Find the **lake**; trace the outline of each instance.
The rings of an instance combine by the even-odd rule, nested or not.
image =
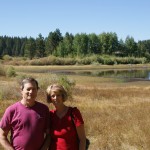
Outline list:
[[[108,69],[104,70],[100,70],[100,69],[98,70],[62,70],[48,71],[48,72],[56,74],[65,75],[75,75],[90,76],[103,77],[120,78],[128,80],[150,80],[150,70],[146,69],[136,70],[132,69],[128,70],[123,70],[119,69],[119,70],[114,69],[110,70],[111,69],[107,70]]]
[[[125,79],[126,81],[135,80],[150,80],[150,69],[149,67],[133,68],[124,68],[126,69],[119,68],[115,69],[107,68],[98,68],[94,67],[89,68],[85,67],[74,67],[76,66],[70,67],[62,67],[64,66],[58,68],[58,66],[56,67],[47,66],[47,67],[34,67],[28,68],[29,67],[24,68],[26,69],[20,70],[21,72],[36,73],[49,73],[61,75],[73,75],[88,76],[103,77],[116,78]]]

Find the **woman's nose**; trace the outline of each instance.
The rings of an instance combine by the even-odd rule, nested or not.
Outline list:
[[[58,96],[54,96],[54,99],[58,98],[56,97]]]

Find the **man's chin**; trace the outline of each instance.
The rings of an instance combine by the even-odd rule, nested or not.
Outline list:
[[[27,100],[27,101],[31,102],[29,101],[35,101],[35,99],[31,97],[28,97]]]

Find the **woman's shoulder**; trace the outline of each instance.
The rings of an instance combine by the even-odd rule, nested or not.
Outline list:
[[[79,125],[84,124],[84,122],[81,114],[79,109],[76,107],[70,107],[70,114],[73,119],[75,122],[76,126],[81,126]]]
[[[69,107],[70,114],[71,112],[73,116],[74,115],[80,114],[80,110],[76,107]]]

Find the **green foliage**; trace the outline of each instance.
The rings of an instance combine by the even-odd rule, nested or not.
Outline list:
[[[36,49],[36,44],[34,38],[32,38],[30,37],[27,41],[25,45],[25,57],[28,57],[29,59],[33,59],[34,55],[35,57]]]
[[[72,91],[75,86],[75,81],[70,79],[66,76],[61,76],[54,74],[48,74],[46,78],[45,77],[41,77],[37,79],[39,83],[40,88],[44,90],[46,90],[49,85],[54,84],[58,84],[56,83],[63,85],[67,91],[68,93],[69,98],[71,101],[72,97]]]
[[[36,55],[35,53],[36,57],[40,58],[45,56],[45,44],[44,39],[40,33],[38,37],[36,40]]]
[[[15,70],[14,67],[10,66],[10,68],[9,66],[6,72],[6,76],[9,77],[15,77],[17,75]]]
[[[135,56],[136,58],[137,54],[137,50],[138,51],[137,47],[137,43],[135,42],[133,37],[130,37],[128,35],[125,41],[126,49],[127,47],[128,56],[131,57]]]
[[[114,58],[113,57],[105,56],[104,57],[104,64],[107,65],[114,65],[115,63]]]
[[[57,29],[53,32],[50,32],[48,36],[45,41],[46,51],[45,49],[47,56],[50,55],[54,54],[56,50],[57,47],[62,40],[63,38],[61,34],[59,29]]]
[[[146,57],[137,58],[133,57],[119,57],[107,55],[93,55],[81,58],[64,58],[52,56],[36,59],[24,61],[20,61],[19,64],[23,65],[33,65],[37,66],[50,65],[83,65],[100,64],[110,65],[117,64],[141,64],[146,63],[150,61],[150,55],[146,54],[148,55],[145,54]],[[17,64],[19,63],[13,63],[12,61],[12,64]]]
[[[8,55],[4,55],[3,57],[3,61],[4,60],[8,61],[14,59],[12,57]]]
[[[67,92],[70,100],[72,99],[72,93],[73,89],[75,86],[75,81],[68,79],[67,76],[60,76],[58,82],[59,84],[63,85]]]
[[[116,33],[110,32],[103,32],[102,34],[96,35],[95,33],[89,34],[84,33],[73,35],[67,32],[63,37],[59,29],[57,29],[53,32],[49,33],[48,37],[43,38],[41,34],[35,39],[31,37],[29,38],[25,38],[13,37],[13,38],[5,36],[4,37],[0,36],[0,56],[3,60],[9,64],[13,61],[13,57],[25,57],[29,59],[40,58],[44,58],[43,60],[38,60],[32,61],[30,65],[61,65],[84,64],[86,65],[93,64],[93,61],[100,64],[118,64],[118,63],[113,56],[116,56],[124,58],[123,63],[136,63],[140,60],[137,61],[137,58],[141,58],[145,57],[149,63],[150,59],[150,40],[147,40],[135,42],[133,37],[126,36],[125,42],[121,39],[119,40]],[[44,57],[49,57],[49,55],[58,57],[60,58],[45,59]],[[97,60],[93,60],[92,55],[98,55]],[[21,63],[16,61],[12,64],[18,65]],[[110,56],[104,59],[103,55],[108,55]],[[130,61],[125,57],[134,57],[132,61],[131,58],[129,58]],[[70,59],[66,60],[61,58],[69,58],[69,57],[74,59]],[[29,64],[29,63],[25,63],[22,65]],[[119,59],[119,65],[121,62]]]

